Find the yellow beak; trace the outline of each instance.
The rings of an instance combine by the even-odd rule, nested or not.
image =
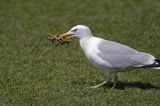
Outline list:
[[[63,33],[65,34],[58,35],[64,38],[66,40],[67,40],[73,37],[72,34],[67,33]]]

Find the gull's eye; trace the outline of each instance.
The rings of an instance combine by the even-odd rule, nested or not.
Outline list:
[[[73,30],[71,31],[75,33],[75,32],[79,29],[75,29]]]

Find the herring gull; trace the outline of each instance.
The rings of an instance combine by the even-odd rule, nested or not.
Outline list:
[[[69,38],[75,37],[79,39],[80,46],[88,59],[92,64],[98,68],[102,69],[106,72],[108,73],[108,78],[103,82],[97,85],[93,86],[90,87],[93,88],[97,88],[102,86],[106,84],[111,82],[112,74],[114,74],[114,83],[112,87],[113,89],[116,85],[117,79],[117,72],[123,72],[129,68],[147,68],[160,69],[160,61],[150,54],[144,52],[140,52],[134,49],[122,44],[115,42],[107,40],[97,37],[93,36],[91,31],[90,28],[84,25],[77,25],[72,28],[67,32],[66,33],[59,35],[67,39],[71,39]]]

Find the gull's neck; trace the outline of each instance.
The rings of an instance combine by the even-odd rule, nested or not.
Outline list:
[[[80,33],[82,34],[78,36],[79,40],[85,40],[89,39],[93,37],[92,33],[90,31],[85,33]]]
[[[93,35],[87,35],[82,37],[78,40],[88,40],[94,37]]]
[[[88,47],[90,40],[91,42],[92,37],[93,39],[94,37],[91,33],[91,35],[84,36],[79,39],[80,45],[84,52],[85,50],[86,52],[87,45]]]

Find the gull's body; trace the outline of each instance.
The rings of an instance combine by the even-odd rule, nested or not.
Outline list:
[[[105,70],[110,73],[117,71],[122,71],[127,68],[134,67],[138,67],[153,64],[153,63],[155,59],[152,55],[142,52],[139,52],[127,46],[114,42],[105,40],[100,38],[94,37],[93,36],[88,39],[84,39],[80,40],[80,45],[90,62],[99,68],[101,68]]]
[[[125,45],[119,43],[106,40],[96,37],[93,36],[90,30],[87,26],[82,25],[78,25],[74,27],[65,34],[61,36],[63,36],[70,35],[79,39],[80,45],[86,56],[91,63],[97,67],[102,69],[108,73],[109,75],[108,80],[106,80],[100,84],[97,85],[92,87],[92,88],[96,88],[101,86],[105,84],[111,80],[111,76],[114,72],[115,74],[114,84],[113,88],[115,86],[117,78],[116,75],[117,72],[122,72],[128,69],[128,68],[132,68],[149,67],[159,69],[160,67],[160,61],[156,59],[155,58],[155,57],[147,53],[141,52],[140,52]]]

